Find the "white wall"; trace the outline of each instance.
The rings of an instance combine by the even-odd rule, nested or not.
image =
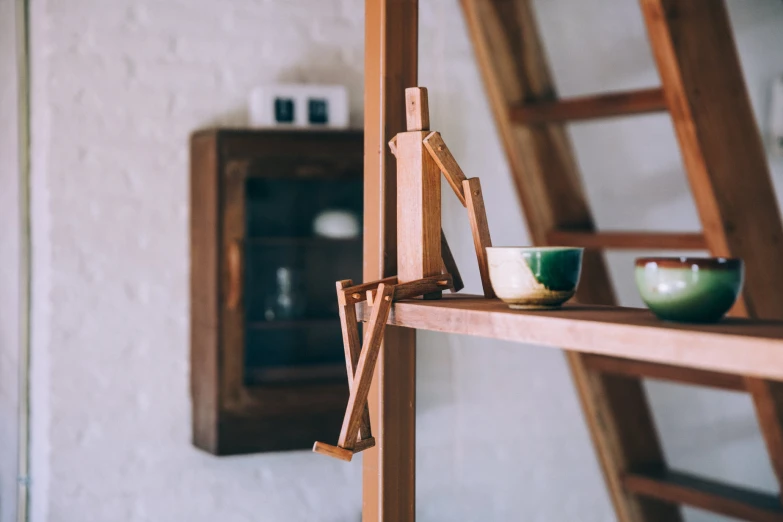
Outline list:
[[[194,128],[217,124],[242,124],[245,99],[250,87],[269,80],[347,82],[352,95],[352,122],[362,123],[363,0],[193,2],[189,0],[70,0],[33,3],[35,281],[33,522],[359,521],[361,463],[344,464],[304,452],[225,458],[207,456],[189,446],[188,343],[187,135]],[[421,521],[519,520],[558,520],[605,521],[613,518],[562,355],[556,351],[468,338],[421,333],[419,355],[418,510]],[[470,176],[481,176],[496,244],[524,244],[527,236],[455,0],[422,0],[422,83],[430,88],[432,118]],[[671,129],[665,117],[652,116],[639,121],[576,125],[571,132],[600,226],[695,229],[697,221],[687,195]],[[656,83],[636,3],[619,1],[538,0],[536,6],[557,82],[563,95]],[[737,480],[771,488],[772,482],[747,399],[731,397],[718,405],[714,393],[650,385],[668,454],[685,467],[717,470]],[[783,4],[774,0],[735,0],[731,3],[755,108],[764,108],[766,81],[783,68],[773,49],[781,49]],[[446,198],[444,223],[471,290],[479,287],[465,215],[453,198]],[[625,257],[614,258],[623,300],[635,303]]]
[[[34,520],[71,522],[319,520],[337,522],[358,520],[360,511],[359,464],[347,465],[306,452],[218,459],[190,446],[190,405],[188,385],[188,134],[196,128],[218,124],[242,125],[247,92],[256,84],[279,79],[347,82],[353,94],[353,122],[361,123],[363,43],[363,14],[358,1],[272,2],[253,0],[227,2],[77,0],[65,2],[33,2],[35,180],[40,206],[36,215],[36,239],[51,247],[38,255],[37,280],[35,362],[36,371]]]
[[[13,0],[0,0],[0,86],[0,223],[2,227],[0,234],[0,521],[11,520],[15,515],[17,464],[17,364],[19,337],[18,299],[19,293],[19,227],[17,141],[17,82]]]

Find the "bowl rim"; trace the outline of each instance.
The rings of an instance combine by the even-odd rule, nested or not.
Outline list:
[[[655,264],[661,268],[691,268],[696,265],[699,268],[711,269],[734,270],[741,268],[743,264],[742,258],[712,257],[695,257],[680,256],[676,257],[642,257],[635,260],[635,267],[644,267],[650,264]]]
[[[584,247],[562,246],[499,246],[486,247],[487,250],[514,250],[526,252],[541,251],[558,251],[575,250],[584,251]]]

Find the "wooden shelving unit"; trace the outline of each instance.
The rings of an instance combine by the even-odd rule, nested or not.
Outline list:
[[[783,485],[783,315],[783,229],[760,136],[750,105],[723,0],[639,0],[662,86],[640,91],[558,99],[541,45],[530,0],[460,0],[463,13],[534,245],[558,243],[587,247],[578,301],[597,305],[573,305],[554,312],[513,312],[497,301],[465,296],[431,302],[405,301],[393,304],[368,401],[375,446],[363,452],[363,522],[415,521],[416,328],[564,348],[618,521],[625,522],[681,522],[680,505],[689,505],[749,521],[783,521],[780,497],[670,470],[665,460],[640,379],[657,378],[750,393],[776,478]],[[406,249],[421,248],[422,242],[397,224],[440,213],[440,207],[416,208],[399,195],[414,190],[394,173],[398,165],[386,144],[406,127],[405,88],[418,85],[418,0],[367,0],[365,11],[365,120],[364,197],[365,221],[363,282],[399,275],[400,284],[416,279],[406,271]],[[662,111],[670,113],[703,229],[692,233],[597,231],[588,206],[564,122]],[[738,315],[777,320],[729,319],[717,325],[684,326],[658,322],[647,311],[611,306],[615,301],[602,249],[701,249],[717,256],[743,257],[747,268],[744,292],[733,312]],[[427,251],[420,267],[440,259]],[[359,317],[366,320],[368,311],[360,306]]]
[[[524,311],[512,310],[499,300],[455,293],[434,301],[414,300],[393,303],[388,324],[415,329],[484,337],[643,361],[707,371],[746,375],[783,381],[783,322],[728,318],[717,324],[695,325],[662,322],[645,309],[595,305],[566,304],[561,310],[545,311]],[[364,321],[369,318],[369,307],[363,302],[359,315]]]

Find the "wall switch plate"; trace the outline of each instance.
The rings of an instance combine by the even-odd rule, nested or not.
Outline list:
[[[770,132],[771,130],[771,146],[774,153],[783,157],[783,76],[780,76],[774,80],[772,92],[771,103]]]
[[[308,128],[349,128],[349,112],[347,90],[345,86],[337,85],[281,84],[274,84],[258,87],[253,90],[250,97],[249,120],[251,126],[263,128],[275,127]]]

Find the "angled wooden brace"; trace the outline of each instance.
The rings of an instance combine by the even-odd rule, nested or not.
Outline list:
[[[424,146],[438,166],[463,206],[467,207],[482,284],[483,291],[486,298],[494,298],[495,294],[490,283],[486,248],[492,246],[491,240],[479,178],[467,178],[438,132],[431,132],[423,141]]]
[[[422,141],[425,147],[442,172],[444,176],[463,206],[467,206],[463,183],[467,178],[444,142],[439,132],[433,131]]]
[[[388,278],[381,281],[352,286],[350,280],[337,282],[338,298],[340,305],[340,316],[345,348],[346,362],[349,378],[350,395],[343,424],[337,446],[319,442],[314,443],[313,451],[325,455],[347,461],[351,460],[354,454],[375,446],[375,441],[371,434],[369,414],[367,406],[367,397],[385,328],[393,301],[413,298],[454,286],[450,274],[444,274],[395,285],[396,278]],[[356,318],[355,304],[368,298],[372,300],[372,312],[366,331],[363,344],[359,351],[358,322]]]

